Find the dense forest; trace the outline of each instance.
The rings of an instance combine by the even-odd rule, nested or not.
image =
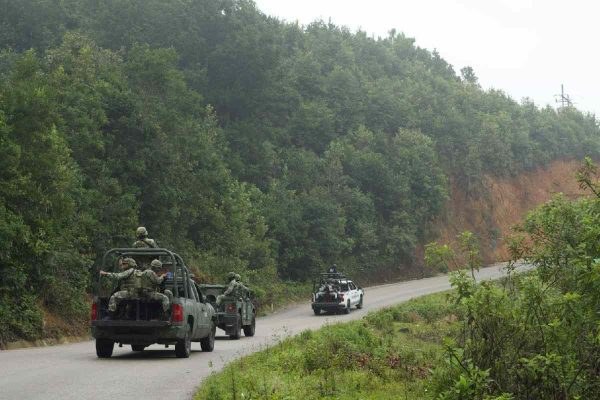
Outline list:
[[[450,180],[477,197],[484,174],[513,175],[556,159],[599,154],[600,134],[596,118],[573,109],[539,108],[526,98],[519,104],[499,90],[482,90],[469,66],[458,73],[436,53],[416,47],[413,39],[392,30],[386,38],[375,38],[321,21],[303,27],[263,15],[250,0],[0,0],[0,291],[0,341],[43,336],[43,313],[47,311],[74,319],[85,318],[90,271],[106,248],[131,244],[135,227],[143,224],[163,246],[176,249],[193,265],[200,279],[220,279],[227,270],[236,270],[256,288],[282,281],[302,281],[333,262],[356,274],[369,275],[389,271],[400,277],[414,264],[415,248],[436,237],[430,223],[444,209]]]

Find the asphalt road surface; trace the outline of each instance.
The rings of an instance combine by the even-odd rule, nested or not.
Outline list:
[[[190,399],[203,379],[233,359],[265,348],[290,335],[296,334],[307,329],[317,329],[323,325],[359,319],[369,312],[427,294],[447,290],[450,286],[446,275],[425,279],[365,288],[364,308],[360,310],[353,309],[349,315],[328,315],[314,316],[309,301],[257,320],[256,335],[251,338],[243,337],[239,340],[230,340],[227,336],[218,337],[225,332],[218,329],[214,352],[202,353],[199,343],[192,343],[192,353],[189,359],[179,359],[174,357],[174,346],[153,345],[140,353],[131,351],[130,346],[116,347],[111,359],[97,359],[93,341],[39,348],[0,351],[0,399],[60,400],[77,399],[155,399],[159,400]],[[481,269],[477,279],[494,279],[503,275],[502,264]]]

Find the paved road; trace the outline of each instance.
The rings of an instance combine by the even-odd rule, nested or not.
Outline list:
[[[220,369],[229,361],[242,355],[257,351],[273,344],[287,336],[296,334],[306,329],[316,329],[326,324],[349,321],[363,317],[368,312],[426,294],[447,290],[449,285],[447,276],[429,278],[367,288],[365,292],[365,301],[363,310],[354,310],[348,315],[314,315],[308,302],[257,320],[257,332],[254,338],[242,338],[236,341],[218,337],[213,353],[203,353],[198,342],[192,345],[193,352],[189,359],[175,359],[173,346],[167,349],[159,345],[151,346],[141,354],[132,352],[129,346],[117,347],[111,359],[96,359],[94,341],[40,348],[0,351],[0,399],[60,400],[77,399],[124,399],[128,398],[157,399],[189,399],[203,378]],[[478,279],[493,279],[502,275],[502,264],[482,269],[478,275]],[[217,334],[224,332],[218,329]]]

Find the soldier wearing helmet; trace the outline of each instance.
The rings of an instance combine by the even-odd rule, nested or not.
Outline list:
[[[120,290],[114,293],[109,300],[108,310],[113,314],[117,311],[118,304],[124,300],[140,299],[140,298],[162,302],[163,313],[169,310],[170,301],[168,296],[164,294],[158,293],[158,287],[164,279],[165,274],[158,276],[151,268],[144,271],[137,269],[137,262],[132,258],[119,259],[119,266],[123,271],[119,273],[109,273],[101,270],[100,275],[109,277],[117,280],[120,284]],[[163,264],[158,260],[153,260],[151,265],[160,269]]]
[[[160,260],[156,259],[153,259],[151,263],[151,267],[152,271],[156,272],[162,269],[162,263]]]
[[[230,296],[235,294],[237,287],[236,276],[237,274],[233,272],[229,272],[227,275],[228,288],[227,286],[226,290],[222,293],[224,294],[219,295],[216,300],[216,304],[219,305],[224,297]]]
[[[241,277],[240,275],[236,273],[235,276],[236,285],[235,294],[236,297],[241,297],[245,298],[248,296],[249,290],[241,281]]]
[[[148,237],[148,233],[146,227],[138,227],[136,230],[136,240],[133,245],[134,248],[157,248],[158,246],[155,240]]]
[[[165,294],[159,293],[159,288],[165,279],[166,273],[159,275],[156,273],[162,269],[162,261],[155,259],[151,263],[149,269],[144,270],[141,275],[142,281],[141,285],[142,291],[142,296],[150,300],[161,302],[162,306],[163,312],[168,312],[170,305],[170,298],[172,298],[172,294],[169,290],[165,290]]]
[[[115,279],[120,285],[120,290],[116,292],[110,297],[108,309],[111,313],[115,313],[119,302],[125,299],[133,298],[133,291],[136,285],[136,280],[135,273],[137,270],[137,264],[135,260],[131,258],[121,258],[119,261],[119,266],[122,271],[118,273],[111,273],[100,270],[100,275]]]

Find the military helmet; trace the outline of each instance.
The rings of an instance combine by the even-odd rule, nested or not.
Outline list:
[[[151,263],[151,269],[153,270],[157,270],[162,268],[162,262],[160,260],[156,259],[153,259]]]
[[[133,258],[127,257],[122,260],[123,264],[125,264],[129,266],[130,267],[137,267],[137,263],[136,262]]]
[[[147,237],[148,235],[148,233],[145,227],[138,227],[136,230],[136,236],[139,237]]]
[[[238,281],[239,281],[241,280],[241,276],[240,275],[236,273],[235,275],[235,279]]]
[[[229,272],[227,275],[227,280],[230,281],[236,278],[236,273],[232,272]]]

